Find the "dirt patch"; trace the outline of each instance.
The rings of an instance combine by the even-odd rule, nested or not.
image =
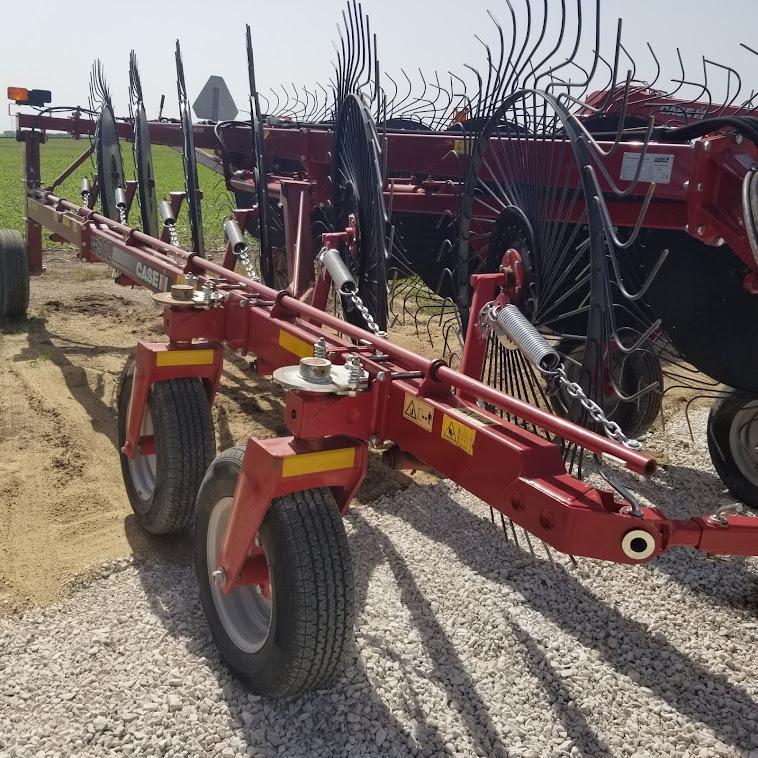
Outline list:
[[[157,539],[145,534],[136,526],[123,486],[116,444],[116,393],[119,374],[137,339],[162,340],[161,312],[144,289],[124,289],[113,282],[105,265],[79,263],[72,254],[57,252],[46,254],[47,274],[32,281],[32,296],[28,320],[5,328],[0,335],[0,587],[0,613],[29,604],[53,602],[70,579],[100,562],[131,555],[170,552],[186,537]],[[253,436],[273,436],[287,433],[283,424],[283,396],[271,382],[253,377],[247,361],[229,354],[213,414],[219,451]],[[408,486],[412,479],[383,468],[376,455],[372,455],[368,478],[358,498],[364,502]]]

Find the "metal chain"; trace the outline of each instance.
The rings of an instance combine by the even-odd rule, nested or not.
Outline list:
[[[260,277],[256,270],[251,257],[247,248],[246,248],[241,252],[235,254],[242,264],[242,265],[248,278],[254,280],[252,281],[260,282]]]
[[[566,375],[564,367],[560,366],[556,373],[544,372],[549,378],[555,379],[570,397],[577,399],[594,421],[602,426],[606,436],[634,450],[642,450],[642,443],[625,435],[618,423],[608,418],[601,407],[597,403],[587,396],[579,384],[570,380]]]
[[[169,231],[170,243],[172,246],[179,247],[180,245],[179,239],[175,224],[165,224]]]
[[[127,215],[126,210],[124,206],[117,206],[119,214],[119,220],[122,225],[127,225]]]
[[[341,293],[348,297],[360,313],[365,321],[368,328],[375,336],[385,338],[387,337],[387,333],[381,330],[378,325],[358,294],[357,290],[351,290],[351,291]]]
[[[559,384],[571,398],[578,399],[583,408],[587,411],[593,420],[602,427],[605,435],[631,449],[640,450],[644,447],[642,443],[627,436],[623,431],[618,423],[608,418],[603,410],[596,402],[589,398],[579,384],[569,379],[562,364],[554,371],[545,370],[541,365],[534,364],[547,380],[548,383]],[[485,336],[495,326],[501,307],[495,303],[489,303],[481,309],[478,318],[478,325]]]

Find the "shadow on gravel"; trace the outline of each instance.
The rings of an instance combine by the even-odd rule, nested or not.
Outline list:
[[[699,552],[675,549],[650,564],[655,569],[666,573],[670,578],[693,592],[708,598],[719,605],[730,606],[753,612],[758,611],[758,572],[741,557],[709,557]],[[736,502],[725,490],[725,486],[715,473],[683,466],[665,465],[654,478],[641,479],[625,471],[618,471],[618,479],[657,507],[669,518],[683,519],[712,514],[721,506]],[[699,498],[682,497],[682,493],[699,493]],[[708,564],[707,572],[700,569],[704,563]]]
[[[750,732],[745,729],[758,720],[758,703],[746,691],[723,676],[707,670],[662,638],[653,639],[645,625],[627,617],[598,598],[567,570],[552,566],[547,559],[537,559],[533,565],[523,566],[524,554],[488,526],[488,522],[460,506],[443,491],[438,489],[438,508],[448,511],[445,519],[435,519],[428,510],[414,505],[413,498],[406,498],[401,508],[392,512],[421,533],[452,548],[461,562],[482,576],[499,581],[517,591],[532,608],[571,634],[582,646],[599,651],[603,659],[619,673],[632,679],[639,685],[649,689],[681,714],[708,725],[721,740],[738,748],[749,749]],[[575,717],[564,710],[558,714],[572,738],[580,740]],[[693,556],[683,551],[675,557],[682,567],[691,562]],[[544,684],[551,686],[550,676]]]
[[[230,724],[258,756],[282,756],[281,747],[286,746],[285,755],[295,758],[315,756],[347,756],[357,749],[361,756],[404,756],[409,754],[408,742],[412,733],[394,717],[370,683],[359,655],[354,651],[349,656],[343,672],[330,688],[294,699],[266,700],[254,696],[230,674],[220,659],[209,632],[196,590],[190,533],[166,538],[153,537],[142,531],[132,515],[125,519],[125,532],[135,552],[135,566],[149,602],[168,633],[182,642],[190,653],[204,663],[216,678],[230,713]],[[356,561],[356,591],[365,597],[365,588],[361,589],[370,574]],[[442,750],[439,736],[433,734],[435,749],[430,755],[452,755]],[[381,726],[386,732],[380,745],[376,745],[375,734]],[[345,717],[352,712],[361,715],[360,723],[352,723]],[[293,741],[290,727],[294,723],[300,727],[297,741]],[[373,733],[366,729],[366,722],[375,726]],[[347,743],[351,735],[357,738],[357,744]],[[189,594],[186,590],[188,585],[194,589]],[[354,546],[354,555],[361,549]],[[368,736],[367,744],[360,742]]]
[[[381,530],[371,525],[361,516],[359,508],[348,512],[347,518],[355,528],[350,540],[353,555],[362,558],[356,576],[355,600],[357,617],[367,602],[368,583],[376,565],[387,562],[401,593],[401,601],[410,614],[415,627],[434,667],[435,682],[446,687],[448,706],[457,712],[467,727],[470,738],[478,754],[501,757],[508,756],[506,747],[500,742],[486,702],[482,698],[464,663],[460,658],[454,645],[437,619],[430,603],[416,583],[404,560],[391,541]],[[419,744],[426,754],[443,755],[444,738],[429,720],[420,703],[416,702],[414,717],[423,727]],[[384,648],[389,641],[373,636],[369,628],[360,632],[376,648]]]

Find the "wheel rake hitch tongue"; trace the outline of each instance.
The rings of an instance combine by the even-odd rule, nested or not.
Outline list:
[[[42,273],[42,228],[78,247],[81,258],[111,265],[120,284],[146,286],[163,309],[167,342],[140,342],[120,379],[119,442],[125,486],[140,525],[155,533],[175,532],[196,516],[196,564],[202,601],[214,638],[233,669],[259,693],[281,697],[317,687],[333,673],[352,626],[351,562],[341,517],[365,476],[369,447],[385,447],[384,464],[398,470],[425,470],[449,477],[488,504],[492,523],[534,559],[583,556],[630,564],[647,562],[676,546],[732,555],[757,555],[758,350],[744,350],[758,343],[758,138],[757,97],[735,70],[706,57],[698,80],[677,49],[672,73],[649,44],[623,39],[621,22],[612,46],[601,40],[600,3],[508,3],[501,16],[490,13],[478,66],[469,62],[448,74],[382,70],[370,20],[353,0],[342,15],[333,76],[328,85],[257,83],[251,28],[245,38],[250,118],[194,123],[179,42],[175,51],[179,120],[148,118],[135,52],[129,58],[129,118],[117,118],[101,63],[92,66],[89,109],[58,107],[18,114],[18,138],[25,144],[26,247],[10,232],[0,231],[0,319],[17,318],[27,310],[29,273]],[[656,469],[639,441],[665,411],[668,394],[687,397],[685,408],[709,397],[708,445],[715,468],[739,502],[688,520],[674,520],[638,500],[618,464],[643,477]],[[216,453],[211,410],[227,350],[255,358],[252,367],[284,388],[287,435]],[[213,169],[229,194],[222,261],[206,260],[200,172]],[[49,186],[40,181],[40,149],[47,132],[88,136],[90,147]],[[158,197],[151,146],[168,145],[181,151],[185,186]],[[393,342],[393,330],[405,322],[443,358],[432,361]],[[293,626],[292,646],[273,659],[265,642],[276,625]],[[56,194],[58,186],[91,159],[76,204]],[[336,614],[317,621],[297,603],[327,593]],[[656,77],[642,82],[632,49],[651,57]],[[135,174],[126,177],[120,141],[133,143]],[[190,229],[186,251],[176,225],[184,219]],[[738,52],[754,64],[755,48],[743,43]],[[276,592],[297,580],[304,592]]]

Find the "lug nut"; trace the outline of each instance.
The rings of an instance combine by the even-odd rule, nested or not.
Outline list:
[[[212,572],[211,577],[214,583],[218,586],[220,586],[226,583],[226,576],[225,572],[223,568],[220,567]]]

